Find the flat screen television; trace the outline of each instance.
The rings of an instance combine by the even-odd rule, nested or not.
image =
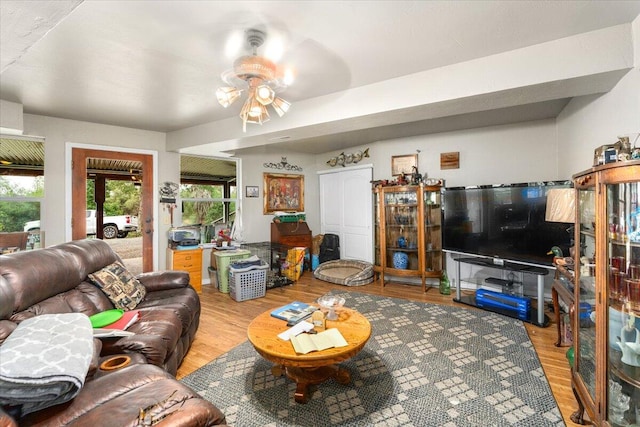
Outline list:
[[[451,187],[443,189],[443,249],[451,251],[497,258],[509,261],[544,266],[552,266],[553,255],[547,254],[553,246],[559,246],[567,257],[573,236],[567,230],[574,224],[549,222],[545,221],[546,197],[548,190],[554,188],[567,188],[572,185],[568,180],[560,182],[544,182],[466,187]]]

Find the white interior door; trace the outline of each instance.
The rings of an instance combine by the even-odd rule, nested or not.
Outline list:
[[[364,165],[360,167],[333,171],[324,171],[319,173],[321,234],[333,233],[339,236],[341,259],[356,259],[373,263],[373,233],[372,191],[371,193],[372,165]]]

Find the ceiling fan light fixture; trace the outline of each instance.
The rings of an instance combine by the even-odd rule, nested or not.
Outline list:
[[[218,88],[216,95],[219,103],[225,108],[232,104],[240,95],[242,91],[238,86],[247,88],[248,97],[242,107],[239,115],[243,122],[243,131],[246,132],[246,123],[254,123],[261,124],[271,119],[265,106],[272,105],[279,116],[282,117],[290,107],[290,103],[276,97],[276,91],[287,86],[282,80],[277,77],[277,67],[275,63],[265,57],[257,55],[257,48],[264,43],[266,36],[264,32],[250,28],[246,33],[247,43],[252,47],[253,55],[247,55],[237,58],[234,62],[232,70],[227,71],[222,74],[222,80],[229,85]]]
[[[255,92],[253,90],[245,102],[240,113],[240,116],[243,122],[243,131],[246,132],[246,123],[262,124],[270,119],[268,112],[265,106],[258,101],[255,96]]]
[[[255,96],[257,101],[264,106],[271,104],[275,98],[275,91],[267,85],[263,84],[256,88]]]
[[[227,87],[221,87],[216,90],[216,96],[219,103],[225,108],[232,104],[240,95],[242,91],[234,87],[225,86]]]
[[[289,102],[279,97],[277,97],[272,101],[271,105],[279,116],[280,117],[282,117],[289,109],[291,105]]]

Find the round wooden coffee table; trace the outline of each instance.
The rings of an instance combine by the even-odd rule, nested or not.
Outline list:
[[[337,321],[327,321],[327,328],[337,328],[341,333],[347,342],[347,346],[311,352],[303,355],[295,352],[291,342],[279,339],[277,335],[288,329],[285,321],[272,317],[270,310],[256,317],[250,324],[248,328],[248,338],[258,353],[267,360],[276,364],[272,369],[273,376],[281,376],[283,372],[291,379],[296,382],[295,401],[299,403],[307,403],[309,396],[308,389],[310,385],[319,384],[330,378],[335,378],[340,384],[347,384],[352,380],[348,371],[335,365],[354,356],[364,347],[371,334],[371,324],[361,313],[344,307],[338,311],[339,317]]]

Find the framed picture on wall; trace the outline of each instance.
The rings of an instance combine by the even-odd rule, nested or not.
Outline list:
[[[259,197],[259,187],[257,186],[246,186],[246,197],[249,198],[255,198]]]
[[[392,172],[392,176],[397,176],[403,174],[411,174],[413,171],[413,167],[417,167],[418,163],[418,154],[413,154],[411,155],[406,155],[392,156],[392,161],[391,166]]]
[[[304,175],[279,174],[263,173],[263,181],[264,179],[263,189],[264,201],[263,214],[272,214],[278,211],[293,212],[300,212],[304,211]]]

